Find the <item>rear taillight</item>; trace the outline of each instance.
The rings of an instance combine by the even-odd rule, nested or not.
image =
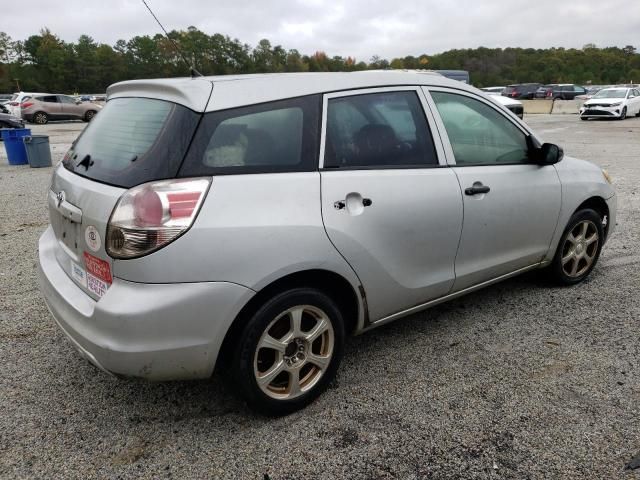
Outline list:
[[[211,182],[210,178],[197,178],[160,181],[144,184],[128,190],[119,200],[115,207],[108,225],[106,250],[111,257],[121,259],[135,258],[150,253],[163,247],[174,240],[190,228],[197,215]]]
[[[31,102],[25,102],[19,105],[23,109],[27,108],[32,106],[34,104]]]

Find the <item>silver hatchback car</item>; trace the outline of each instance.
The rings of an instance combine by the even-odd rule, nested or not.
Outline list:
[[[591,163],[566,157],[558,146],[544,143],[514,114],[480,91],[432,72],[391,72],[282,74],[130,81],[110,86],[106,106],[81,135],[54,171],[48,198],[51,224],[38,242],[41,290],[56,322],[83,356],[105,372],[154,380],[206,378],[217,368],[226,373],[251,407],[266,414],[284,414],[299,409],[317,397],[337,373],[346,334],[357,334],[529,270],[543,267],[558,284],[577,284],[591,272],[615,224],[616,196],[606,173]]]

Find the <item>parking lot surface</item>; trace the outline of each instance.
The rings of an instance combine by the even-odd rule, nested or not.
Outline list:
[[[603,251],[600,263],[586,282],[573,288],[550,288],[537,273],[518,277],[347,341],[345,358],[333,387],[307,409],[284,418],[270,419],[254,415],[219,380],[154,384],[135,380],[118,380],[105,375],[82,359],[55,325],[39,293],[36,278],[37,240],[48,223],[45,198],[52,169],[8,166],[3,147],[0,158],[0,478],[90,478],[379,479],[508,479],[615,479],[640,478],[640,470],[624,470],[640,450],[640,119],[582,122],[574,115],[542,115],[524,118],[545,140],[563,145],[566,154],[593,161],[609,170],[618,192],[618,227]],[[34,132],[49,134],[55,164],[86,124],[60,123],[33,128]]]

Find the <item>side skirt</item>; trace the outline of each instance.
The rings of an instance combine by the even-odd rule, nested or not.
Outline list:
[[[545,266],[551,262],[544,261],[525,267],[484,282],[430,301],[401,311],[375,321],[371,323],[362,330],[364,332],[406,316],[422,311],[439,304],[459,297],[499,282],[526,272],[532,270]]]

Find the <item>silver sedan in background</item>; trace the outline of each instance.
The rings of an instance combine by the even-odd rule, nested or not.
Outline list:
[[[545,269],[553,282],[574,285],[589,275],[615,225],[616,197],[606,172],[590,163],[564,156],[561,147],[545,143],[505,107],[474,88],[431,72],[385,72],[282,74],[131,81],[110,86],[106,107],[93,119],[54,172],[48,198],[51,223],[39,242],[39,274],[42,293],[56,322],[83,356],[107,373],[158,380],[209,377],[215,368],[224,371],[251,407],[266,414],[286,414],[307,405],[323,391],[335,375],[342,357],[345,335],[359,333],[532,269]]]

